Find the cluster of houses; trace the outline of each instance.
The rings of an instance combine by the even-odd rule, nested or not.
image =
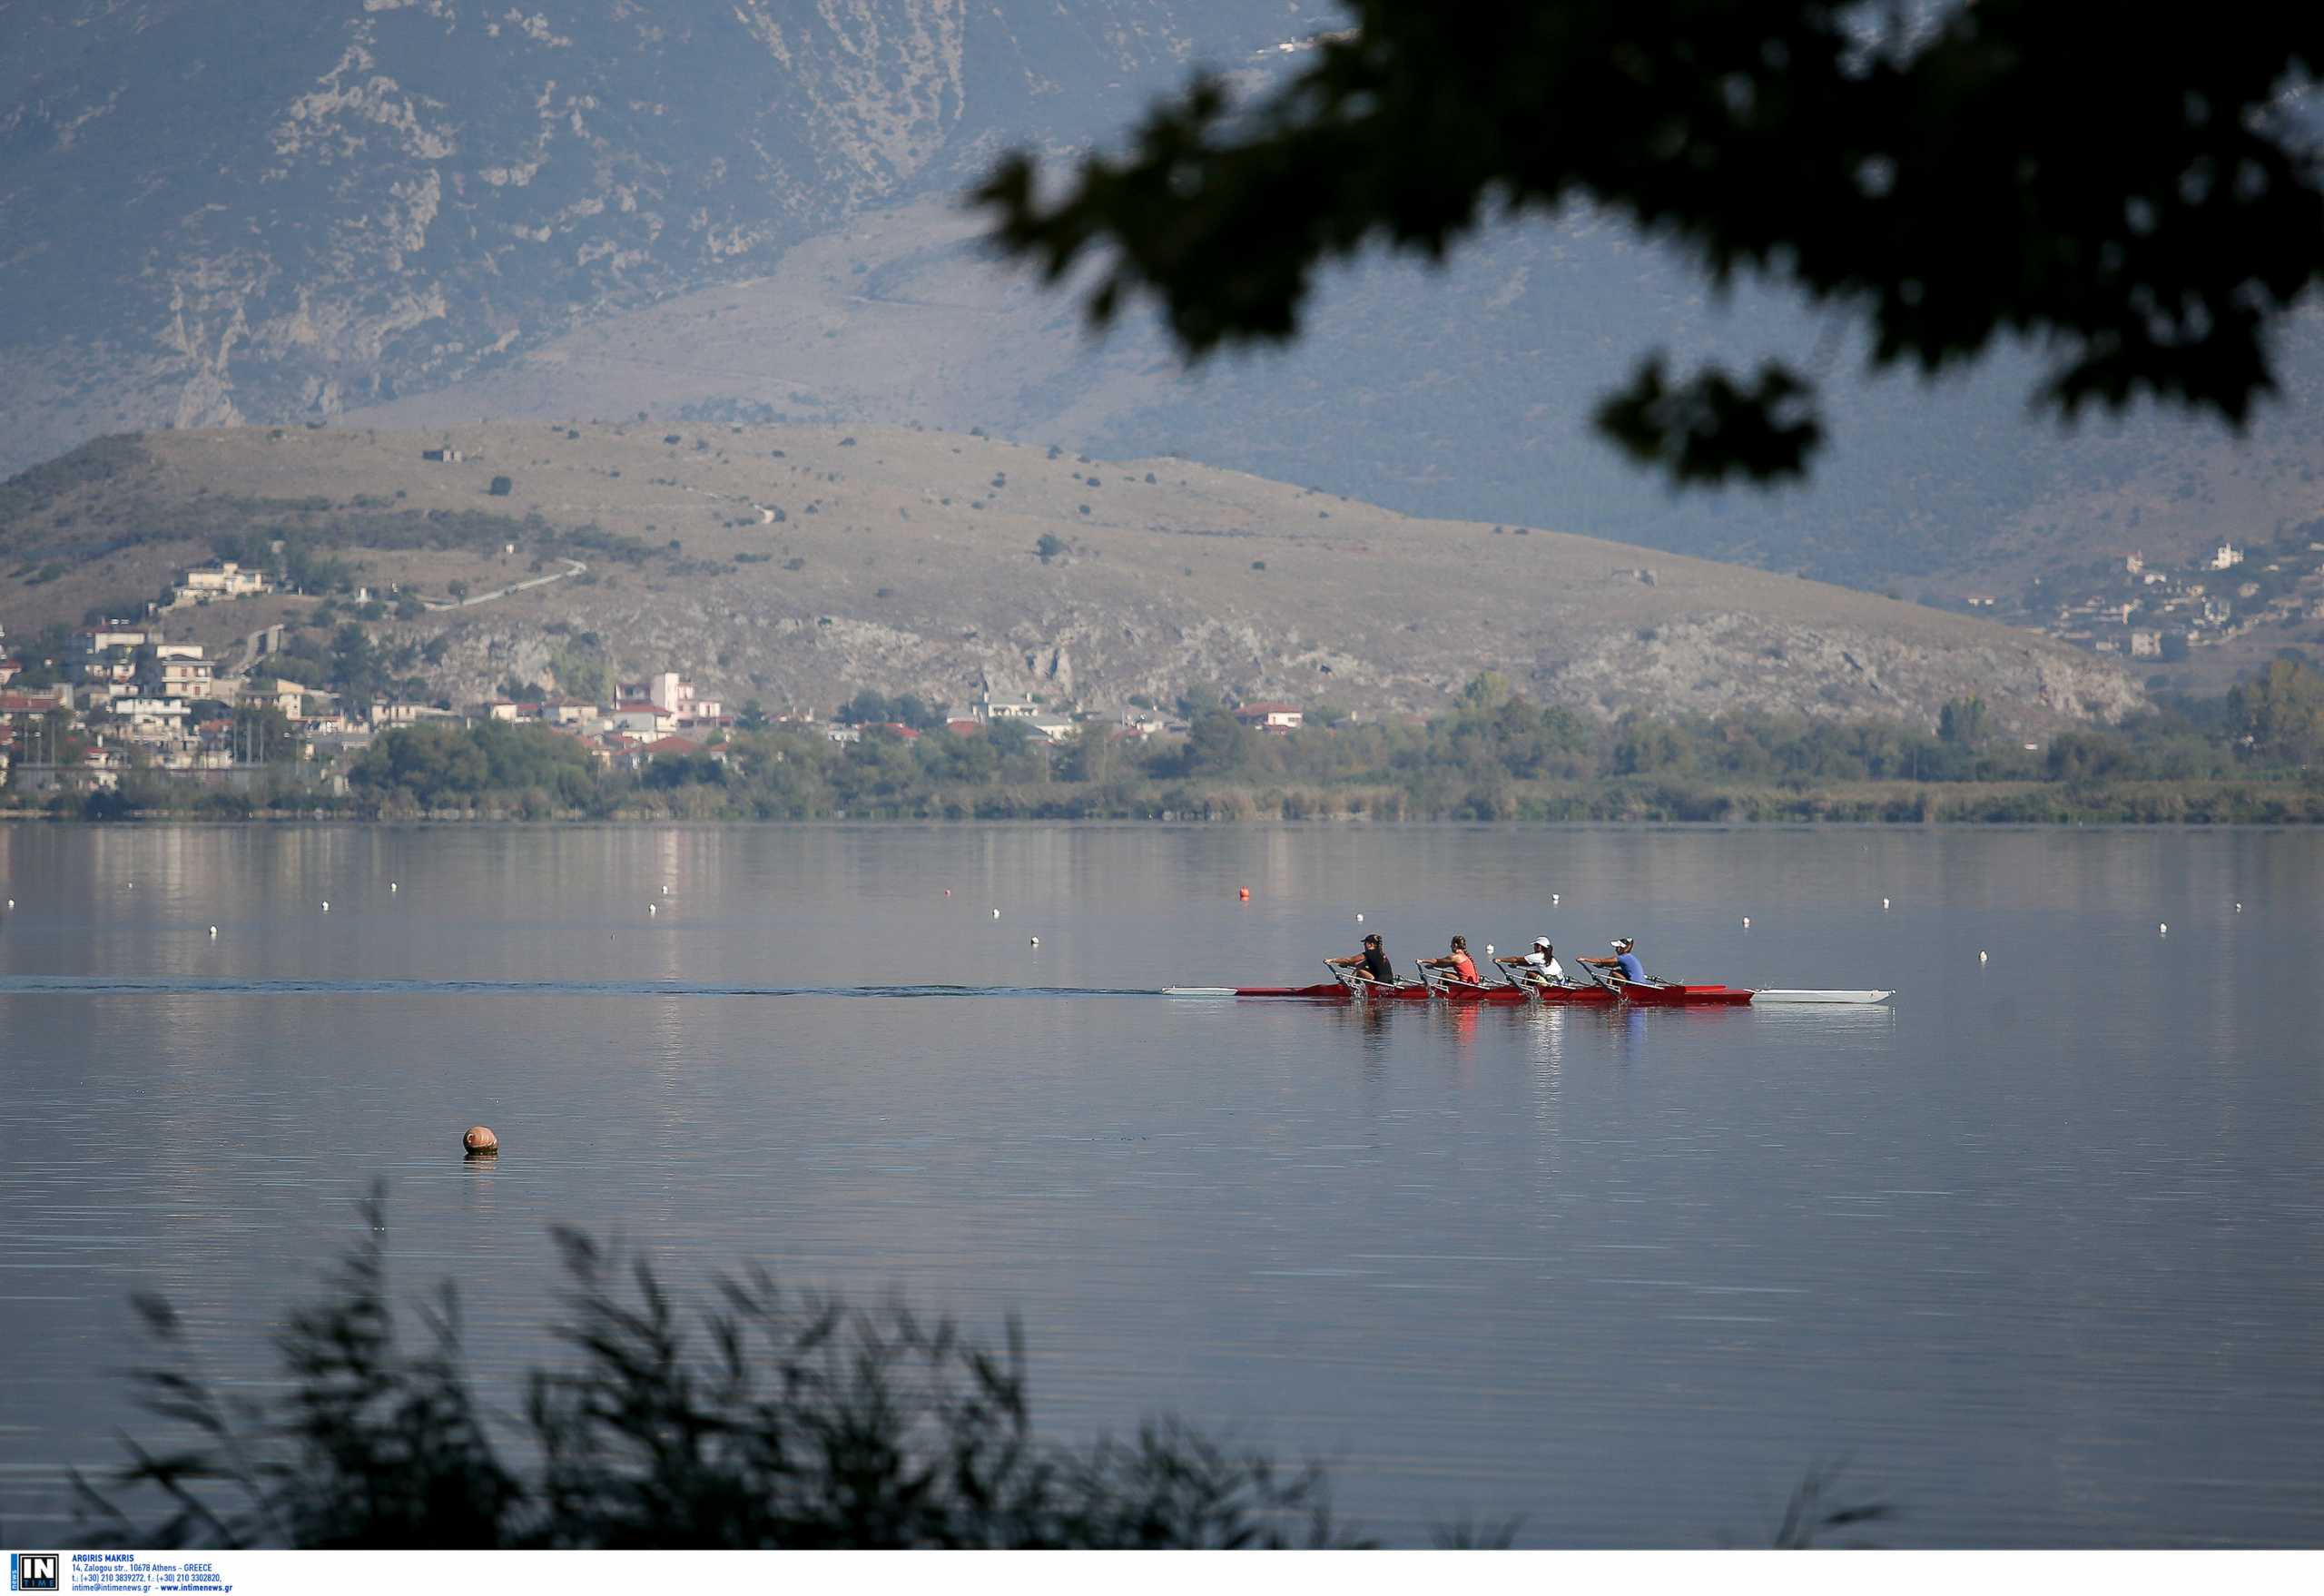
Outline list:
[[[736,715],[674,671],[618,684],[611,701],[491,699],[458,710],[438,704],[385,701],[356,710],[328,692],[262,672],[269,636],[261,633],[244,671],[222,672],[200,645],[168,640],[158,624],[108,623],[77,631],[68,658],[54,662],[64,679],[36,689],[19,688],[20,662],[0,659],[0,771],[19,793],[37,796],[111,789],[134,769],[235,789],[285,758],[330,765],[387,730],[424,724],[529,723],[571,737],[605,766],[638,770],[655,758],[700,755],[721,760]],[[1187,732],[1186,724],[1156,713],[1059,714],[1040,702],[987,694],[947,716],[953,734],[978,734],[998,722],[1016,723],[1044,743],[1066,743],[1095,725],[1120,739]],[[849,724],[803,709],[771,717],[773,724],[811,728],[837,744],[855,743],[871,730],[916,739],[917,727]],[[1301,725],[1301,711],[1287,704],[1256,702],[1233,711],[1247,726],[1283,733]],[[274,710],[281,719],[240,712]]]
[[[2254,561],[2246,550],[2226,541],[2174,568],[2150,565],[2140,552],[2126,554],[2110,578],[2078,596],[2028,604],[2029,618],[2048,635],[2103,654],[2118,654],[2132,659],[2159,659],[2184,648],[2211,647],[2264,627],[2324,621],[2324,542],[2311,542],[2299,554],[2279,549]],[[1965,600],[1973,610],[1993,610],[2001,603],[1993,594],[1970,594]]]

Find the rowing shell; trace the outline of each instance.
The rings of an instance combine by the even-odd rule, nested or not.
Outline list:
[[[1509,985],[1462,986],[1449,983],[1433,991],[1419,981],[1388,986],[1371,984],[1352,988],[1335,981],[1303,987],[1176,987],[1164,989],[1162,995],[1175,997],[1285,999],[1317,1001],[1428,1001],[1433,999],[1452,1003],[1521,1004],[1531,999],[1552,1003],[1610,1003],[1616,1000],[1613,993],[1595,986],[1527,990]]]
[[[1521,1003],[1530,1000],[1555,1003],[1603,1003],[1617,1000],[1617,994],[1602,987],[1586,986],[1525,990],[1503,985],[1468,988],[1450,985],[1434,993],[1418,982],[1354,989],[1334,981],[1302,987],[1171,987],[1161,995],[1176,997],[1286,999],[1315,1001],[1385,1000],[1427,1001],[1433,995],[1449,1002]],[[1622,982],[1619,998],[1647,1006],[1738,1006],[1748,1004],[1872,1005],[1886,1001],[1894,990],[1738,989],[1715,984],[1645,985]]]

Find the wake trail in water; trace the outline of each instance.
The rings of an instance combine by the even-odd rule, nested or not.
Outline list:
[[[540,980],[345,979],[251,979],[160,975],[75,976],[26,974],[0,976],[0,995],[134,995],[201,994],[268,996],[328,995],[635,996],[726,998],[959,999],[1159,997],[1154,989],[911,984],[869,985],[771,985],[623,979]]]

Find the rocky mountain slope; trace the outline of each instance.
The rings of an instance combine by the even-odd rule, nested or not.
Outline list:
[[[580,419],[414,434],[358,428],[189,430],[110,440],[21,477],[0,492],[0,612],[13,635],[148,594],[221,535],[284,537],[358,562],[360,582],[468,604],[373,626],[389,652],[435,643],[431,685],[456,698],[556,675],[579,638],[616,674],[679,669],[730,700],[829,709],[862,687],[958,704],[983,688],[1118,709],[1135,695],[1167,703],[1191,687],[1339,706],[1370,716],[1439,707],[1479,670],[1499,670],[1531,696],[1598,715],[1757,709],[1820,717],[1874,715],[1933,722],[1945,699],[1980,693],[2007,725],[2031,731],[2123,715],[2142,696],[2117,668],[2001,627],[1850,590],[1531,527],[1415,519],[1336,496],[1168,458],[1103,461],[970,435],[899,429],[646,424]],[[312,599],[258,599],[182,613],[172,626],[222,650],[260,625],[310,615]],[[458,448],[458,463],[423,461],[425,447]]]
[[[0,321],[0,431],[11,470],[101,431],[324,418],[348,406],[452,382],[589,314],[763,271],[788,246],[885,198],[964,182],[1000,139],[1078,140],[1113,124],[1201,54],[1241,57],[1301,26],[1288,0],[1009,0],[970,6],[962,0],[623,0],[616,5],[494,6],[468,0],[40,0],[0,7],[0,300],[17,311]]]
[[[1384,262],[1331,275],[1307,338],[1286,353],[1222,362],[1194,382],[1136,317],[1101,347],[1085,342],[1073,307],[983,261],[957,197],[1004,143],[1062,146],[1109,135],[1198,59],[1264,75],[1277,48],[1338,16],[1314,0],[758,0],[482,6],[467,0],[20,0],[0,8],[0,470],[16,469],[104,431],[350,418],[398,426],[588,415],[970,427],[1111,457],[1169,453],[1344,492],[1413,514],[1531,521],[1917,596],[1939,596],[2137,547],[2157,555],[2324,516],[2324,318],[2312,316],[2284,340],[2284,396],[2239,449],[2212,429],[2143,415],[2067,433],[2023,414],[2033,367],[2019,352],[1932,389],[1905,377],[1866,383],[1845,330],[1747,282],[1723,301],[1616,224],[1581,214],[1489,232],[1441,271]],[[1617,460],[1589,431],[1590,405],[1640,352],[1663,345],[1678,359],[1788,357],[1827,382],[1835,438],[1810,489],[1673,498]]]

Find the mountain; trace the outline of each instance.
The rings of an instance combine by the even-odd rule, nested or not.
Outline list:
[[[14,635],[129,608],[228,540],[248,560],[281,540],[315,574],[460,607],[369,614],[374,643],[437,695],[469,700],[511,678],[571,685],[575,657],[623,676],[677,669],[728,700],[827,710],[864,688],[957,704],[987,688],[1109,709],[1202,689],[1336,706],[1370,718],[1440,707],[1479,671],[1497,670],[1532,698],[1605,718],[1633,710],[1935,720],[1945,700],[1980,694],[2004,725],[2031,733],[2130,713],[2142,696],[2115,666],[1999,626],[1837,587],[1524,527],[1415,519],[1337,496],[1167,458],[1102,461],[985,437],[924,430],[576,421],[564,426],[497,424],[422,435],[352,427],[181,430],[100,440],[0,487],[0,611]],[[314,598],[264,597],[172,613],[170,629],[237,664],[244,637],[279,621],[320,652],[355,606],[318,621]]]
[[[1846,327],[1747,281],[1723,300],[1622,224],[1584,212],[1487,228],[1443,270],[1375,259],[1328,274],[1300,343],[1187,374],[1146,318],[1091,343],[1072,302],[988,260],[958,196],[1006,144],[1063,150],[1111,136],[1197,61],[1263,81],[1289,44],[1338,15],[1304,0],[754,0],[487,8],[455,0],[256,0],[226,9],[174,0],[23,0],[0,9],[0,471],[121,429],[322,420],[395,427],[586,416],[970,428],[1116,458],[1170,453],[1344,493],[1412,514],[1540,525],[1943,602],[2123,555],[2181,558],[2213,537],[2251,542],[2324,516],[2324,313],[2309,312],[2281,340],[2282,393],[2239,445],[2216,427],[2143,412],[2065,429],[2026,414],[2035,352],[2012,348],[1932,385],[1903,373],[1869,380]],[[1791,358],[1824,379],[1833,438],[1808,488],[1674,496],[1617,459],[1587,426],[1594,399],[1655,346],[1679,360]]]
[[[1290,0],[743,0],[711,7],[681,0],[498,8],[456,0],[46,0],[0,8],[0,429],[14,468],[97,433],[143,427],[304,419],[458,379],[586,316],[761,271],[788,246],[886,198],[960,184],[1003,139],[1069,143],[1108,128],[1204,54],[1244,57],[1300,26]]]

